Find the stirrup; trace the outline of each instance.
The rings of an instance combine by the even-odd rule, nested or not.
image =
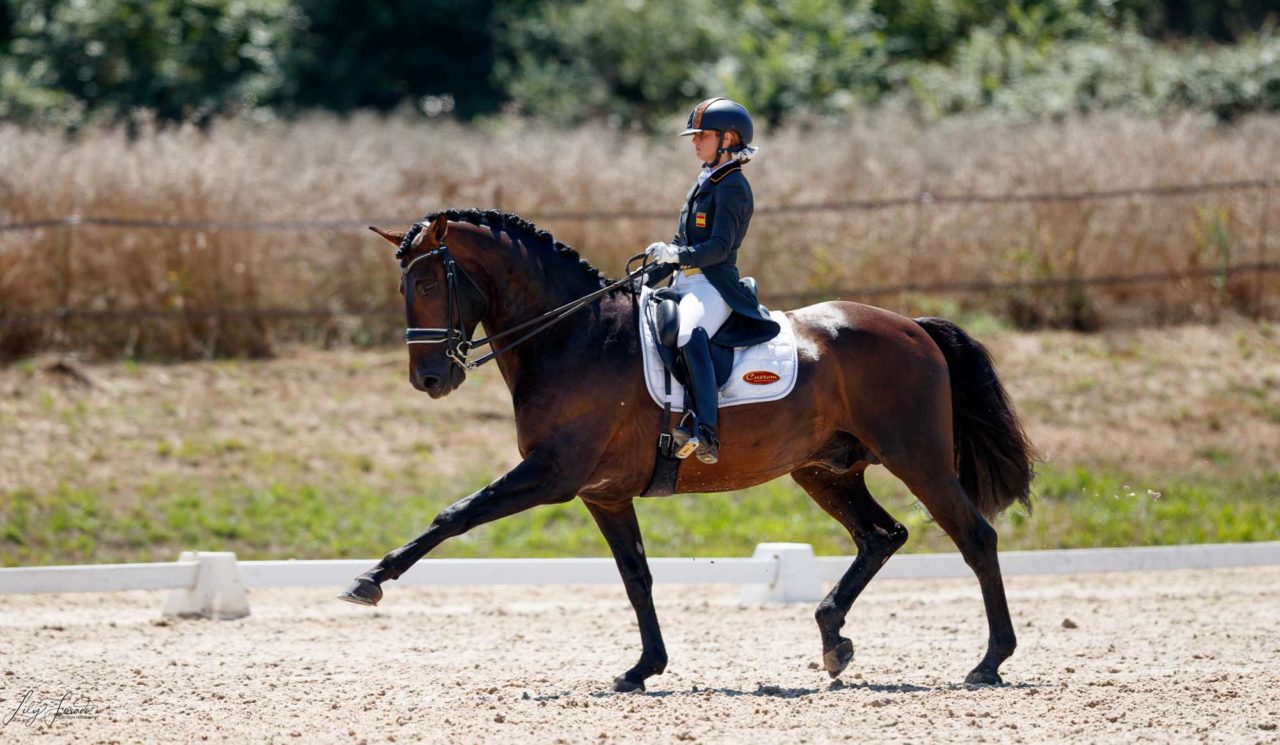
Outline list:
[[[691,437],[678,447],[673,456],[678,459],[686,459],[696,451],[701,444],[700,440],[696,437]],[[679,442],[678,436],[676,441]]]
[[[691,411],[687,411],[671,432],[675,448],[673,456],[678,459],[684,459],[690,456],[703,444],[696,434],[698,426],[696,414]],[[685,423],[691,417],[693,421],[691,429],[686,429]]]

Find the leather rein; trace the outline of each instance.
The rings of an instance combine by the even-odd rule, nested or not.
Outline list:
[[[406,345],[444,343],[446,356],[465,371],[470,371],[506,352],[586,306],[599,297],[657,268],[659,264],[647,263],[619,280],[577,299],[504,331],[476,340],[469,339],[465,327],[466,320],[462,316],[462,301],[458,277],[463,276],[479,294],[488,312],[489,300],[480,287],[453,258],[445,244],[441,243],[438,247],[420,255],[406,264],[402,271],[408,321],[413,324],[413,288],[408,281],[409,274],[418,263],[431,257],[441,256],[446,274],[446,303],[448,310],[448,327],[438,328],[407,326],[405,333]],[[491,343],[531,327],[535,328],[501,349],[493,350]],[[490,345],[491,352],[473,361],[466,359],[473,348]],[[627,261],[628,265],[645,254],[638,254]]]

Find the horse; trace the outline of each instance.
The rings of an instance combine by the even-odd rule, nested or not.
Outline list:
[[[350,602],[374,606],[383,596],[382,583],[396,579],[442,542],[485,523],[539,506],[581,499],[611,550],[638,622],[642,651],[636,664],[613,680],[614,691],[644,690],[647,678],[663,673],[668,660],[652,597],[652,584],[634,504],[653,474],[663,411],[651,400],[642,375],[637,289],[633,282],[613,282],[549,233],[511,213],[451,210],[430,215],[404,232],[370,228],[397,247],[407,323],[409,380],[434,400],[456,391],[476,362],[467,360],[476,326],[483,322],[491,353],[513,398],[520,463],[503,476],[441,511],[421,535],[389,553],[338,596]],[[950,321],[934,318],[912,319],[875,306],[832,300],[789,311],[798,347],[798,378],[792,392],[782,400],[726,408],[721,414],[722,457],[712,466],[688,458],[679,470],[675,493],[703,493],[743,489],[789,474],[817,504],[847,530],[857,548],[855,560],[815,610],[825,671],[835,679],[853,659],[853,642],[840,634],[848,612],[867,584],[908,538],[908,531],[878,504],[864,481],[865,468],[880,463],[902,481],[955,544],[979,582],[989,628],[986,652],[964,681],[971,685],[1001,685],[1000,666],[1015,650],[1016,641],[997,557],[997,534],[988,519],[1017,501],[1027,505],[1037,456],[984,347]],[[517,340],[500,339],[548,316],[555,322]]]

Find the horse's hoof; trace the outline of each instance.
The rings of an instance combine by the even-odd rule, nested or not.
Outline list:
[[[337,596],[340,599],[353,603],[366,606],[376,606],[384,594],[378,584],[365,579],[356,579],[349,587]]]
[[[626,679],[625,676],[620,676],[614,679],[614,692],[625,693],[636,691],[645,691],[646,689],[643,681],[636,682]]]
[[[986,671],[979,669],[975,669],[967,675],[965,682],[967,685],[978,686],[999,686],[1004,683],[998,672],[992,671]]]
[[[842,639],[836,646],[824,652],[823,658],[824,666],[832,679],[839,676],[853,659],[854,653],[853,645],[849,639]]]

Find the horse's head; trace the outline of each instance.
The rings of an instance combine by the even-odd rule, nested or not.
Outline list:
[[[456,260],[444,243],[449,221],[442,214],[429,225],[417,224],[404,233],[370,228],[397,247],[402,271],[399,290],[405,300],[410,381],[415,388],[437,398],[447,395],[462,384],[466,377],[465,356],[472,336],[486,309],[487,304],[483,292]]]

